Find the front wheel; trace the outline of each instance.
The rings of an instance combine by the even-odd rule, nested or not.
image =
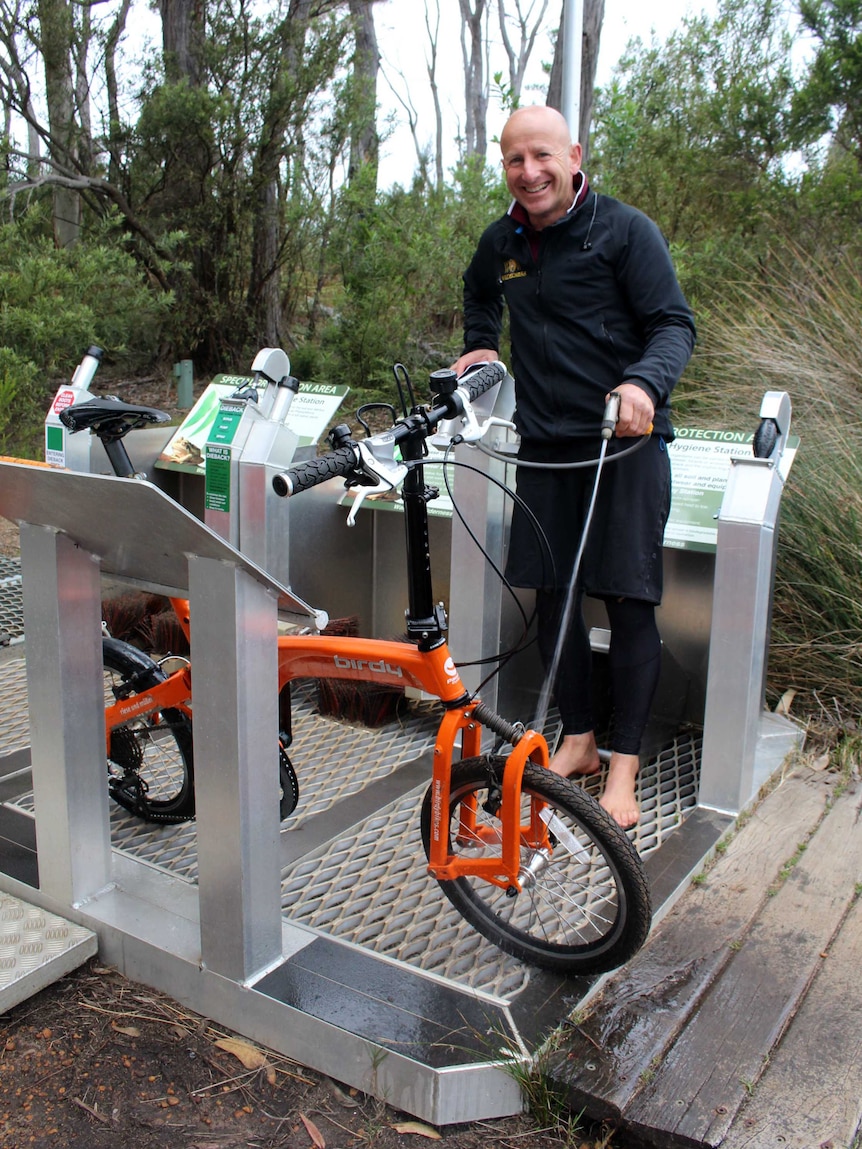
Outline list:
[[[140,716],[110,730],[108,765],[110,795],[120,805],[145,821],[170,824],[188,821],[195,816],[192,725],[190,719],[181,710],[167,709]],[[135,696],[154,687],[166,679],[166,675],[154,661],[130,645],[113,639],[104,639],[103,644],[103,661],[106,705]]]
[[[535,966],[570,975],[599,973],[618,967],[634,955],[646,939],[651,921],[650,894],[640,857],[625,833],[580,786],[528,761],[523,774],[521,812],[520,891],[505,890],[478,877],[466,876],[439,882],[443,892],[461,915],[477,930],[506,953]],[[453,766],[448,824],[448,854],[458,857],[500,856],[500,815],[505,758],[484,756],[463,761]],[[539,802],[550,836],[550,849],[537,849],[528,842],[531,805]],[[421,827],[426,856],[430,849],[432,792],[430,788],[423,803]],[[462,802],[470,816],[461,818]]]

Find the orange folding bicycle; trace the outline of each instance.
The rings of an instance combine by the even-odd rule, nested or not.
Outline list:
[[[436,737],[431,780],[421,810],[421,833],[431,875],[461,915],[502,950],[526,962],[567,974],[590,974],[613,968],[628,960],[644,943],[651,921],[650,895],[641,860],[630,839],[583,788],[548,771],[548,747],[542,733],[506,721],[467,690],[445,642],[446,616],[442,604],[435,604],[431,582],[427,503],[436,493],[424,481],[425,442],[443,421],[455,421],[462,439],[476,441],[488,428],[478,424],[471,402],[501,381],[506,368],[492,362],[457,380],[450,370],[432,374],[432,405],[415,407],[388,430],[353,442],[347,428],[337,428],[331,437],[333,452],[294,466],[272,481],[278,495],[292,495],[340,475],[358,489],[354,515],[366,494],[402,488],[408,564],[407,642],[301,633],[277,635],[280,724],[289,732],[290,681],[300,678],[343,679],[417,689],[440,700],[443,713]],[[138,815],[153,821],[180,821],[193,816],[192,667],[188,661],[172,673],[126,643],[105,638],[105,670],[114,681],[105,713],[111,796]],[[103,399],[69,407],[63,420],[73,431],[89,427],[100,437],[111,435],[117,448],[128,428],[155,421],[160,413]],[[287,757],[288,733],[278,745],[283,818],[296,807],[296,776]],[[482,753],[483,728],[496,734],[501,753]],[[183,628],[189,630],[188,602],[171,600]],[[123,467],[115,453],[110,457],[116,471]]]

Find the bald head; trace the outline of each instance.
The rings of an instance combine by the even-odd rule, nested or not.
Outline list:
[[[522,132],[546,132],[557,137],[564,147],[570,147],[572,143],[571,133],[565,118],[558,110],[548,106],[525,106],[514,110],[504,126],[500,140],[500,146],[505,159],[507,139],[511,140],[513,134],[518,135]]]
[[[500,144],[507,185],[511,194],[527,210],[533,227],[541,229],[555,222],[569,210],[574,198],[573,182],[581,163],[581,146],[572,142],[567,122],[560,112],[547,106],[531,106],[517,109],[509,118],[501,134]]]

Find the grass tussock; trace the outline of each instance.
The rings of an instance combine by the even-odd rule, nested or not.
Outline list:
[[[815,722],[830,721],[848,733],[856,730],[862,701],[862,257],[848,252],[817,262],[792,250],[776,261],[760,281],[735,288],[724,306],[712,315],[703,330],[695,371],[698,383],[684,395],[686,417],[694,415],[705,425],[755,428],[761,399],[766,390],[787,391],[793,404],[792,432],[801,442],[783,495],[771,636],[768,692],[773,703],[788,689],[796,689],[795,707]]]

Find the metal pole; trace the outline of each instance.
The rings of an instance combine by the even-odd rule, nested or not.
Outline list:
[[[581,83],[583,28],[583,0],[565,0],[562,25],[563,47],[561,110],[567,121],[574,141],[579,141],[580,135]]]

